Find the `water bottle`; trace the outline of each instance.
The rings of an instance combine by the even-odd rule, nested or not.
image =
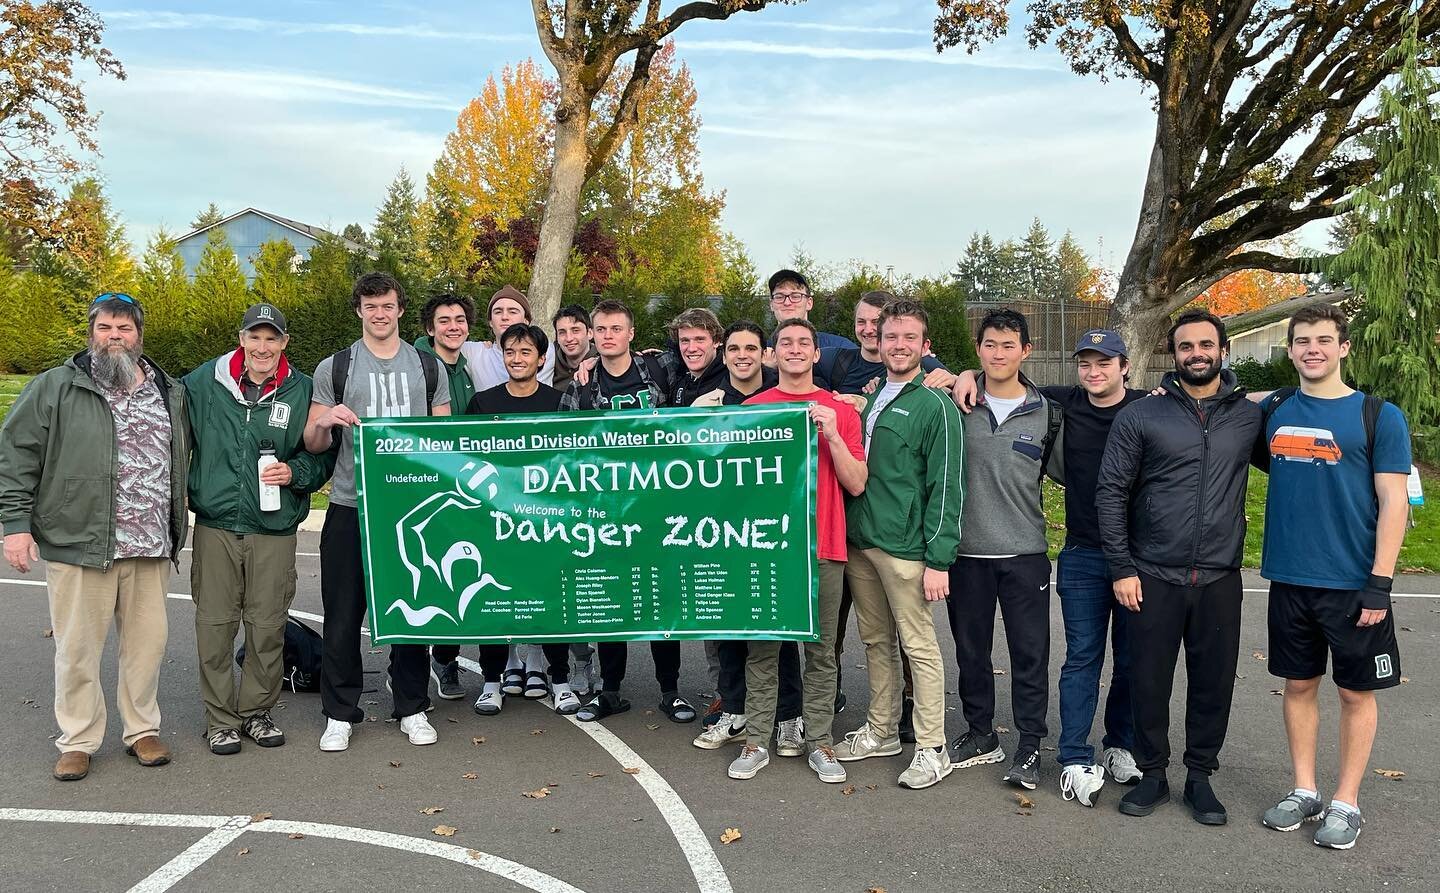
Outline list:
[[[271,512],[280,510],[280,494],[278,485],[259,482],[259,507],[262,512]],[[267,439],[260,443],[260,452],[257,464],[257,473],[262,474],[267,467],[278,462],[276,457],[273,443]]]

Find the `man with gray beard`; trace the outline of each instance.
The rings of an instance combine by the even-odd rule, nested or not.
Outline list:
[[[52,773],[59,780],[83,779],[104,737],[107,710],[100,682],[100,660],[112,621],[118,638],[119,674],[116,698],[121,713],[126,751],[146,767],[169,763],[171,753],[159,737],[158,678],[167,638],[166,590],[188,530],[185,500],[189,448],[184,386],[142,355],[143,310],[131,296],[109,292],[96,298],[89,310],[89,347],[26,385],[0,430],[0,512],[6,562],[22,573],[44,558],[55,646],[55,710],[61,756]]]

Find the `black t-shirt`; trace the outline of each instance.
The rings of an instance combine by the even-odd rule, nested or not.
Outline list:
[[[865,359],[858,348],[829,348],[821,350],[821,356],[815,367],[815,380],[817,387],[830,389],[843,394],[861,394],[865,385],[877,378],[884,379],[887,373],[883,362],[872,362]],[[921,358],[921,370],[925,373],[944,366],[936,357],[927,355]],[[840,381],[835,381],[837,368],[842,358],[846,358],[848,364]]]
[[[774,386],[778,383],[778,372],[770,367],[762,368],[760,385],[757,390],[749,394],[742,393],[734,387],[728,375],[719,387],[724,393],[722,400],[722,405],[729,406],[742,404],[751,397]]]
[[[506,382],[495,387],[476,393],[471,399],[466,412],[472,415],[544,413],[559,411],[561,392],[542,383],[538,383],[538,390],[527,397],[515,397],[508,390]]]
[[[1149,392],[1127,388],[1121,401],[1111,406],[1100,408],[1092,404],[1084,388],[1076,385],[1041,387],[1044,396],[1062,406],[1064,410],[1064,451],[1066,527],[1066,544],[1101,549],[1098,515],[1095,503],[1099,469],[1112,423],[1122,407],[1145,395]]]
[[[601,363],[597,363],[594,370],[599,386],[599,404],[594,408],[602,410],[645,409],[653,408],[651,404],[652,396],[638,368],[638,363],[645,362],[647,370],[662,392],[668,390],[668,383],[659,365],[640,355],[632,355],[632,361],[624,374],[620,377],[612,376]]]

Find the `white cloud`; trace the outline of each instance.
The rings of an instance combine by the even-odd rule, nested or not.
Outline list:
[[[766,27],[785,28],[799,30],[812,30],[817,32],[883,35],[929,36],[933,33],[925,29],[893,26],[853,25],[829,23],[776,20],[762,16],[742,16],[728,21]]]
[[[312,34],[341,34],[370,37],[406,37],[418,39],[515,43],[534,43],[535,35],[448,29],[422,24],[410,25],[375,25],[359,23],[319,22],[301,22],[201,13],[187,13],[167,11],[127,10],[107,12],[103,16],[107,24],[122,30],[213,30],[271,34],[279,36],[296,36]]]
[[[693,39],[682,36],[675,41],[682,52],[698,51],[707,52],[760,54],[848,61],[886,62],[1045,71],[1060,69],[1040,55],[1017,55],[987,50],[973,55],[957,52],[939,53],[932,47],[901,47],[895,48],[823,46],[747,40]]]
[[[285,102],[321,103],[454,111],[462,107],[465,101],[437,93],[412,90],[293,71],[147,67],[131,66],[126,84],[132,92],[172,94],[191,93],[215,94]]]

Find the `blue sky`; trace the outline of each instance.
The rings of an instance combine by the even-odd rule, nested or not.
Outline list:
[[[811,0],[717,23],[692,22],[678,33],[679,55],[691,66],[699,93],[704,171],[710,188],[727,191],[725,225],[743,240],[763,272],[781,265],[799,242],[821,262],[838,268],[857,260],[919,276],[950,270],[974,229],[1018,238],[1037,214],[1057,234],[1072,229],[1084,248],[1109,266],[1119,263],[1133,233],[1153,125],[1149,99],[1132,80],[1106,84],[1070,73],[1052,49],[1031,50],[1015,35],[976,54],[934,54],[930,38],[933,4],[919,0]],[[403,163],[421,183],[462,105],[502,66],[532,56],[548,71],[525,0],[362,4],[304,0],[247,3],[97,2],[92,6],[107,22],[105,42],[128,69],[127,81],[90,79],[92,107],[102,111],[100,173],[137,246],[160,225],[178,233],[211,200],[228,212],[250,205],[337,230],[353,220],[369,227],[387,185]]]

